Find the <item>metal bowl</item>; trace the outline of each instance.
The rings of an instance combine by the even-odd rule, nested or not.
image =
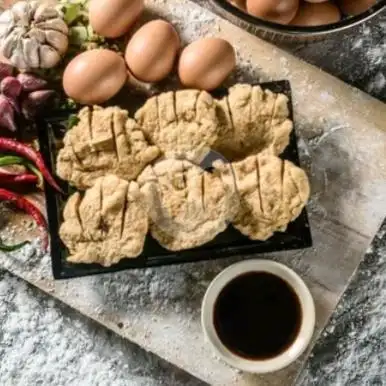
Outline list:
[[[358,25],[371,18],[386,8],[386,0],[380,0],[373,6],[366,11],[358,15],[344,18],[338,22],[326,25],[318,26],[306,27],[286,25],[279,24],[263,20],[248,14],[233,5],[226,0],[210,0],[210,2],[215,12],[216,12],[233,23],[242,27],[269,40],[275,40],[279,39],[286,40],[304,40],[321,39],[333,33],[341,32]]]

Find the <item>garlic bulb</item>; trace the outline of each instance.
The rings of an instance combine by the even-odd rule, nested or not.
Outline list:
[[[34,0],[35,1],[21,1],[16,3],[9,9],[3,12],[0,16],[0,50],[4,57],[8,59],[12,64],[20,69],[43,68],[50,68],[56,65],[67,50],[68,46],[68,27],[63,19],[63,15],[54,6]]]

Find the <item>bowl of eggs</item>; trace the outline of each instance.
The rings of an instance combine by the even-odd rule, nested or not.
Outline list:
[[[212,5],[219,14],[234,23],[242,26],[268,39],[275,39],[280,38],[298,40],[322,38],[332,33],[340,32],[357,25],[371,18],[386,8],[386,0],[211,0]]]

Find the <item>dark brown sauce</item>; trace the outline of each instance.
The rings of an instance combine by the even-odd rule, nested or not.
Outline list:
[[[287,349],[294,341],[298,334],[300,328],[302,317],[301,305],[297,295],[288,283],[274,274],[263,272],[248,272],[235,278],[222,289],[216,301],[214,311],[214,324],[218,337],[227,348],[235,354],[248,359],[257,360],[269,359],[279,355]]]

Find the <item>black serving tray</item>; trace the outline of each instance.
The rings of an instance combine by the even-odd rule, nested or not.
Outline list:
[[[75,264],[67,262],[68,251],[60,239],[58,231],[62,220],[62,210],[68,197],[72,192],[72,188],[62,180],[61,185],[66,195],[57,194],[47,183],[45,188],[48,217],[48,225],[51,238],[51,254],[53,274],[55,279],[64,279],[119,271],[127,269],[140,268],[209,260],[228,257],[234,255],[242,255],[304,248],[312,246],[312,239],[306,210],[304,209],[300,216],[288,226],[286,232],[275,233],[271,238],[265,241],[252,241],[230,225],[227,230],[220,234],[212,241],[198,248],[177,252],[171,252],[161,247],[149,234],[146,239],[143,253],[136,259],[125,259],[110,268],[103,267],[98,264]],[[39,131],[40,149],[49,167],[54,170],[58,139],[65,133],[64,124],[71,112],[62,112],[45,119]],[[262,87],[277,93],[284,93],[289,98],[290,118],[293,119],[290,83],[286,81],[275,81],[277,82],[261,83]],[[299,166],[299,160],[295,130],[293,130],[291,136],[289,145],[281,157],[290,160]],[[130,106],[119,104],[128,109],[131,113],[143,104],[146,98],[142,95],[130,99]],[[227,90],[216,90],[212,95],[219,97],[226,95]]]

